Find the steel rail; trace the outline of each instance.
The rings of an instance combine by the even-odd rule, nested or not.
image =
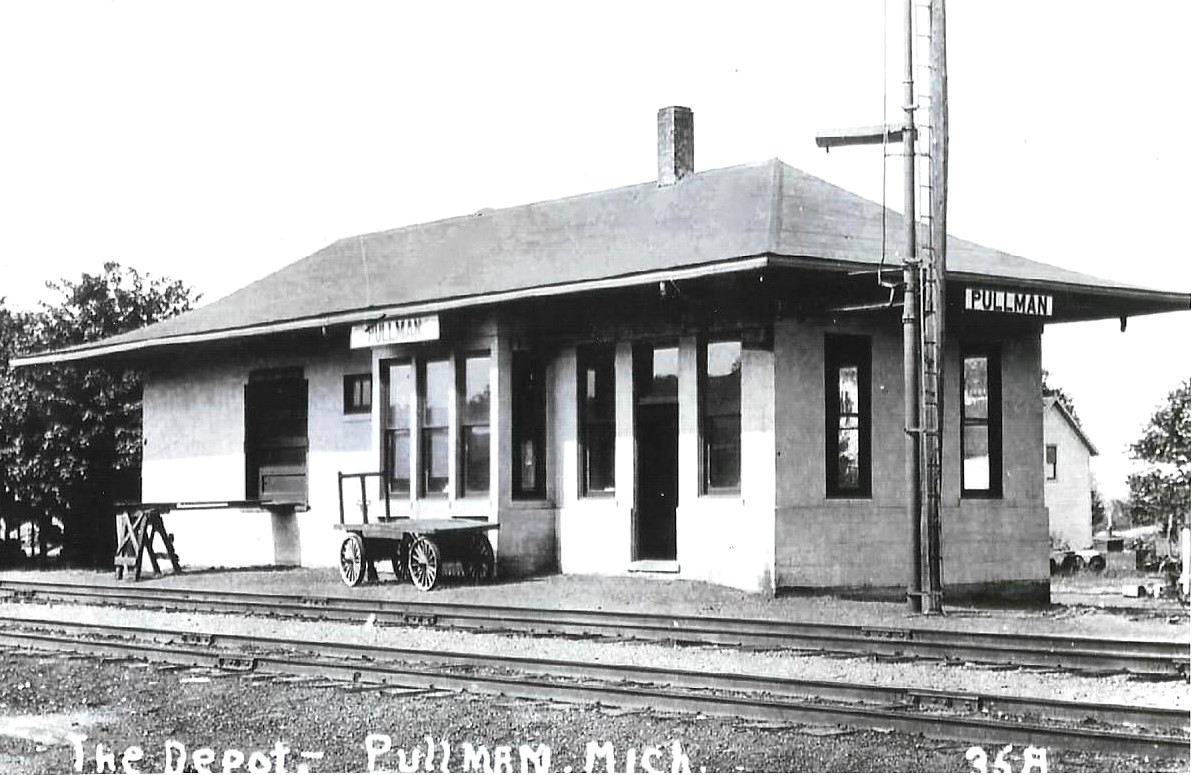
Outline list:
[[[1189,676],[1189,649],[1187,642],[979,631],[782,621],[776,620],[445,603],[159,588],[131,589],[117,586],[0,580],[0,599],[67,601],[94,604],[120,604],[162,609],[179,608],[226,613],[269,615],[357,622],[372,618],[377,624],[432,626],[552,634],[581,635],[691,643],[916,657],[1073,670],[1121,671],[1148,675]]]
[[[28,620],[0,620],[0,645],[107,656],[130,657],[217,668],[227,671],[315,675],[343,680],[416,688],[459,690],[532,699],[635,707],[808,724],[829,724],[896,729],[903,732],[972,743],[1010,743],[1038,745],[1056,749],[1187,758],[1190,743],[1187,734],[1157,734],[1150,731],[1057,726],[989,716],[1013,708],[1038,715],[1066,705],[1061,715],[1104,723],[1121,723],[1126,719],[1147,720],[1154,728],[1171,730],[1187,725],[1189,715],[1184,711],[969,695],[970,702],[940,704],[955,713],[922,712],[920,698],[937,693],[839,683],[842,694],[823,696],[834,684],[754,676],[740,676],[472,654],[452,654],[450,663],[519,673],[491,675],[451,673],[442,653],[294,640],[206,633],[193,634],[202,644],[176,643],[179,633],[149,629]],[[624,686],[547,680],[540,675],[559,676],[561,666],[573,671],[572,676],[649,684]],[[858,699],[887,703],[898,696],[916,703],[909,708],[857,704]],[[416,667],[391,660],[430,658],[436,666]],[[44,631],[45,626],[68,631],[63,635]],[[849,705],[829,704],[826,699],[849,700]],[[102,640],[86,638],[85,634],[107,636]],[[794,696],[786,693],[792,686],[800,689]],[[216,646],[239,646],[240,652]],[[145,638],[159,638],[166,642],[146,642]]]

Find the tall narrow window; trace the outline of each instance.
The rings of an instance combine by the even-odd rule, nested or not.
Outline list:
[[[961,390],[961,405],[962,495],[999,497],[1001,493],[1001,419],[1000,356],[995,347],[964,347],[962,351]]]
[[[703,489],[705,493],[721,490],[739,490],[741,480],[741,342],[708,342],[701,354],[700,420],[703,448]]]
[[[531,353],[513,352],[512,415],[513,467],[513,498],[519,499],[545,498],[546,393],[545,370],[542,360]]]
[[[1057,480],[1057,460],[1058,456],[1057,449],[1057,445],[1046,445],[1045,452],[1045,478],[1048,480]]]
[[[490,408],[491,404],[490,357],[485,354],[470,356],[463,359],[460,422],[463,491],[463,495],[478,495],[488,493],[490,484]]]
[[[614,487],[615,411],[615,392],[614,353],[610,348],[593,348],[579,352],[579,426],[581,457],[581,491],[585,495],[613,492]]]
[[[421,405],[420,420],[421,439],[420,454],[423,495],[447,494],[449,485],[449,410],[452,394],[450,361],[446,360],[430,360],[422,364],[420,392]]]
[[[390,484],[389,488],[392,493],[409,494],[411,482],[411,413],[415,392],[413,365],[407,361],[387,364],[385,371],[386,408],[385,417],[385,465]]]
[[[864,336],[828,335],[825,340],[826,454],[826,488],[829,496],[846,497],[868,497],[871,492],[870,439],[871,433],[870,406],[870,340]]]

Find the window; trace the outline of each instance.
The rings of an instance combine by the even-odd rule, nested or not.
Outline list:
[[[1057,480],[1057,445],[1050,444],[1045,447],[1045,476],[1047,480]]]
[[[870,406],[870,340],[864,336],[829,335],[825,337],[826,479],[827,495],[838,497],[868,497],[871,491],[870,439],[871,433]]]
[[[386,403],[385,413],[384,466],[388,476],[390,493],[409,494],[411,490],[411,431],[412,409],[415,394],[413,365],[407,361],[387,363],[383,369]]]
[[[701,353],[701,362],[699,391],[700,401],[700,425],[702,444],[703,491],[739,490],[741,477],[741,342],[708,342]]]
[[[1000,355],[995,347],[962,347],[961,394],[961,448],[962,454],[961,487],[962,495],[973,496],[999,497],[1001,493],[1001,420]]]
[[[546,494],[545,484],[546,400],[545,370],[541,360],[531,353],[514,351],[512,365],[513,379],[512,384],[513,498],[518,499],[543,498]]]
[[[615,385],[614,354],[611,348],[592,348],[578,351],[579,427],[581,458],[581,492],[585,495],[608,493],[614,491],[615,425]]]
[[[421,489],[423,495],[447,495],[449,484],[449,407],[452,399],[451,366],[449,359],[427,361],[421,364],[419,389],[421,442],[420,450]]]
[[[678,404],[678,371],[679,351],[677,346],[660,344],[640,343],[634,347],[634,388],[637,405]]]
[[[489,492],[490,478],[490,408],[491,404],[490,357],[485,354],[470,356],[463,359],[460,421],[462,488],[464,496],[483,494]]]
[[[351,374],[344,376],[344,391],[343,414],[370,414],[372,405],[372,374]]]

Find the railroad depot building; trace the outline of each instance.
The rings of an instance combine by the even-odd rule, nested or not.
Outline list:
[[[346,238],[222,299],[170,320],[102,341],[20,360],[23,365],[84,360],[133,364],[144,372],[144,501],[263,500],[266,507],[170,513],[165,522],[185,565],[336,565],[340,539],[338,472],[384,471],[394,516],[480,518],[500,523],[492,535],[500,574],[654,572],[760,591],[824,589],[903,598],[909,566],[905,497],[901,310],[875,278],[885,243],[901,245],[900,217],[883,218],[883,207],[775,160],[695,173],[690,111],[671,108],[659,112],[659,178],[648,183]],[[953,238],[949,240],[948,324],[944,368],[942,544],[944,589],[949,599],[976,596],[1048,600],[1048,515],[1044,502],[1041,336],[1044,324],[1188,309],[1190,296],[1098,279]],[[364,493],[376,515],[383,492],[374,478]],[[359,487],[344,493],[350,521],[361,498]]]

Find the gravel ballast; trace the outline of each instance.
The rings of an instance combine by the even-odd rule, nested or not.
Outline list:
[[[197,613],[177,613],[109,607],[12,603],[0,605],[0,616],[28,619],[54,619],[71,622],[145,627],[175,632],[226,633],[426,650],[473,653],[672,668],[717,673],[747,674],[846,682],[1055,699],[1060,700],[1192,709],[1188,682],[1176,680],[1164,681],[1141,680],[1127,675],[1089,676],[1059,672],[949,665],[924,661],[887,661],[868,658],[839,658],[793,652],[747,651],[724,647],[704,647],[554,638],[410,627],[376,627],[363,623],[315,622]]]
[[[464,744],[485,748],[494,764],[506,745],[515,771],[521,771],[520,745],[538,753],[549,747],[551,772],[584,771],[588,744],[611,745],[617,771],[625,771],[631,747],[639,758],[650,745],[663,752],[652,764],[668,772],[675,742],[693,772],[959,772],[970,771],[966,744],[877,731],[755,723],[736,720],[507,699],[466,694],[370,690],[332,685],[320,680],[293,680],[175,668],[139,662],[6,653],[0,661],[0,771],[10,775],[57,775],[74,772],[96,773],[95,744],[116,752],[115,762],[134,745],[144,754],[134,765],[142,772],[161,772],[169,749],[176,765],[184,748],[188,766],[199,749],[210,748],[217,773],[225,756],[257,757],[258,766],[281,745],[289,773],[305,763],[311,772],[363,772],[369,764],[365,745],[371,734],[375,750],[387,739],[392,748],[374,763],[393,772],[400,767],[399,748],[409,755],[430,736],[436,747],[448,741],[451,771],[466,771]],[[1048,750],[1046,763],[1050,772],[1116,772],[1187,771],[1187,762]],[[1014,772],[1022,771],[1025,741],[1017,741],[1007,760]],[[75,769],[75,747],[68,735],[85,736],[83,768]],[[595,759],[596,771],[604,771],[603,760]],[[987,751],[991,767],[996,750]]]
[[[1104,611],[1087,605],[1073,606],[1054,605],[1044,610],[1029,609],[961,607],[945,604],[946,617],[923,617],[909,614],[903,603],[849,600],[825,596],[768,597],[701,582],[645,578],[556,575],[473,586],[444,584],[430,593],[421,593],[409,584],[394,581],[386,563],[378,563],[381,582],[351,589],[344,586],[333,568],[206,570],[146,579],[134,584],[139,591],[157,588],[251,592],[318,597],[517,606],[563,609],[626,611],[885,626],[1150,639],[1189,639],[1188,609],[1172,601],[1136,601],[1133,609]],[[128,582],[117,582],[111,573],[76,570],[9,572],[0,573],[0,579],[128,586]],[[1130,599],[1120,598],[1113,602],[1130,603]]]

